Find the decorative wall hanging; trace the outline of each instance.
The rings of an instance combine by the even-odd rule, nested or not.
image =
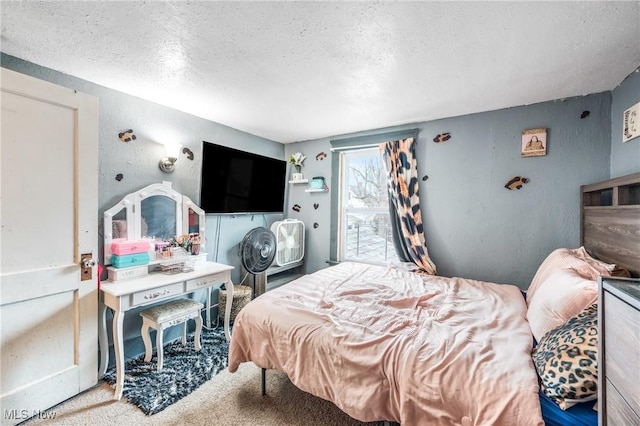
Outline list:
[[[119,132],[118,138],[123,142],[129,142],[133,140],[136,140],[136,137],[132,129],[129,129],[125,131],[120,133]]]
[[[624,111],[623,118],[623,130],[622,141],[623,143],[640,136],[640,101],[628,109]]]
[[[119,182],[123,179],[123,175],[124,174],[120,173],[116,175],[115,180]]]
[[[300,212],[301,208],[301,206],[297,204],[294,204],[292,208],[294,211],[299,212]]]
[[[583,111],[580,117],[582,119],[586,118],[587,117],[590,115],[590,111],[586,110],[584,111]]]
[[[313,205],[314,209],[315,209],[317,210],[319,206],[319,205],[318,203],[314,203]]]
[[[328,155],[324,152],[321,152],[317,154],[315,158],[316,158],[317,161],[321,161],[325,159],[327,156]]]
[[[518,176],[514,176],[511,180],[510,179],[504,187],[510,190],[517,189],[517,190],[521,189],[523,185],[529,182],[529,179],[524,177]]]
[[[442,133],[437,135],[433,140],[436,143],[442,143],[448,141],[451,137],[450,133],[446,132],[447,133]]]
[[[428,180],[429,176],[428,178],[428,175],[424,175],[422,178],[422,181],[424,181]]]
[[[194,153],[188,148],[184,147],[182,150],[182,153],[186,155],[189,160],[193,160],[194,158]]]
[[[521,152],[522,157],[542,156],[546,155],[547,147],[547,128],[538,128],[536,129],[528,129],[522,131]]]
[[[319,225],[317,222],[313,224],[313,228],[316,229],[320,226]]]

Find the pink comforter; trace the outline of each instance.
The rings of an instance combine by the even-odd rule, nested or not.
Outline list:
[[[404,425],[543,425],[538,396],[537,376],[530,357],[532,336],[525,318],[526,305],[518,287],[457,278],[425,277],[396,269],[353,263],[343,263],[306,276],[258,297],[241,310],[234,324],[229,359],[229,370],[235,373],[240,363],[251,361],[260,367],[284,371],[298,388],[334,403],[347,414],[361,421],[390,420],[400,422]]]

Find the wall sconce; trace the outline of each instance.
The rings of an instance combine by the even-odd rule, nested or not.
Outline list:
[[[159,167],[163,172],[168,173],[173,173],[175,166],[175,162],[177,161],[180,151],[181,145],[173,143],[164,143],[165,149],[165,157],[162,158],[159,163]]]

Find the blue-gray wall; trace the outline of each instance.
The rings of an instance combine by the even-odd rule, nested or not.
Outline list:
[[[608,179],[611,151],[611,91],[581,97],[371,131],[336,137],[340,138],[413,128],[419,128],[417,155],[419,176],[428,175],[428,180],[420,182],[421,204],[428,250],[438,269],[439,275],[465,277],[501,283],[510,283],[526,288],[542,260],[556,247],[578,247],[580,231],[579,186]],[[331,198],[329,194],[305,193],[303,186],[290,186],[287,216],[304,220],[307,230],[307,272],[325,267],[329,255]],[[330,138],[286,145],[285,155],[299,151],[308,156],[303,172],[307,177],[322,176],[331,181]],[[548,128],[548,151],[546,156],[522,158],[520,151],[522,129]],[[520,190],[509,191],[503,187],[511,178],[518,175],[529,178],[530,182]],[[453,138],[438,145],[431,140],[441,132],[450,132]],[[329,155],[319,162],[314,157],[321,151]],[[291,209],[293,203],[302,206],[299,213]],[[581,119],[582,111],[590,111],[589,117]],[[312,207],[315,202],[321,206],[316,210]]]
[[[622,112],[640,100],[640,67],[610,92],[460,117],[360,132],[286,145],[285,156],[300,151],[308,157],[303,170],[305,177],[324,176],[327,182],[332,182],[330,140],[415,128],[419,128],[418,145],[419,176],[430,176],[420,187],[428,248],[440,275],[464,277],[515,284],[525,289],[543,258],[553,249],[560,246],[573,247],[579,245],[579,186],[640,171],[640,137],[622,144]],[[306,254],[306,271],[312,272],[327,266],[331,237],[329,230],[332,205],[330,193],[305,193],[303,185],[290,185],[286,216],[304,221],[307,229]],[[549,149],[546,157],[521,158],[519,152],[521,129],[548,127]],[[517,174],[532,179],[521,191],[509,191],[503,188],[505,182]],[[442,132],[451,132],[454,138],[443,144],[432,143],[433,136]],[[324,160],[316,160],[315,155],[321,152],[328,154]],[[300,213],[292,210],[293,204],[301,205]],[[586,119],[579,118],[583,111],[591,112]]]
[[[632,73],[617,87],[612,92],[611,123],[611,167],[610,174],[612,178],[621,176],[640,171],[640,137],[631,140],[625,143],[622,142],[623,117],[624,111],[640,101],[640,67]]]

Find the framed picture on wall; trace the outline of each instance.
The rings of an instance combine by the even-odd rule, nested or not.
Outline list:
[[[527,129],[522,131],[521,150],[521,157],[543,156],[546,155],[547,149],[547,128],[538,128],[536,129]]]
[[[634,105],[625,111],[623,115],[623,137],[622,141],[623,143],[640,136],[640,102]]]

